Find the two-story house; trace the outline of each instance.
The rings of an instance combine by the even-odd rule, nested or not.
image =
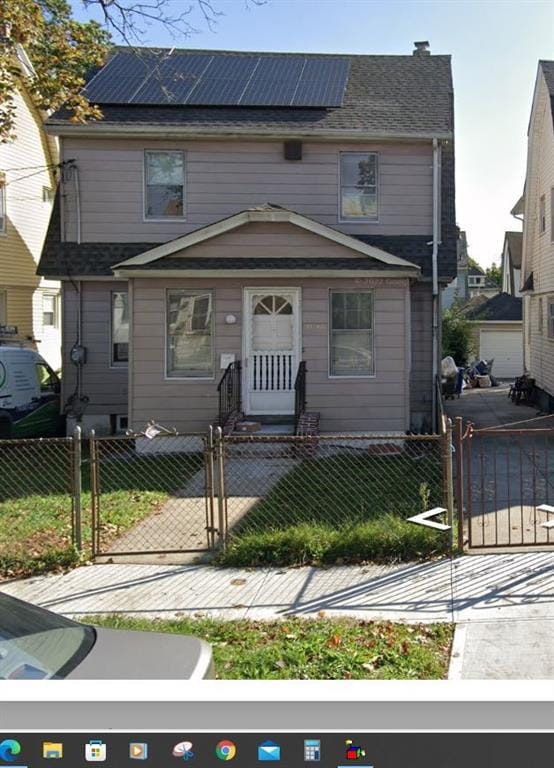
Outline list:
[[[87,427],[113,431],[127,424],[141,430],[149,419],[182,430],[203,430],[218,418],[221,398],[239,399],[246,417],[288,419],[297,409],[299,398],[321,417],[321,430],[332,432],[430,430],[436,407],[434,380],[440,356],[440,292],[456,271],[453,102],[450,56],[430,55],[427,43],[418,43],[412,56],[287,54],[180,50],[160,51],[118,49],[87,85],[88,98],[102,108],[103,119],[80,125],[61,112],[49,119],[46,130],[59,138],[63,161],[72,161],[65,175],[40,266],[41,274],[62,280],[64,317],[64,396]]]
[[[51,216],[56,187],[56,168],[58,161],[57,143],[54,137],[46,135],[43,128],[44,117],[34,105],[25,85],[26,80],[33,77],[33,68],[23,49],[16,46],[17,63],[22,73],[15,96],[15,120],[14,137],[0,144],[0,326],[16,327],[18,333],[5,337],[32,344],[55,370],[61,367],[60,283],[48,277],[39,278],[36,271]]]
[[[553,125],[554,109],[554,61],[539,61],[528,133],[527,165],[523,211],[524,215],[522,261],[522,280],[524,335],[524,361],[527,372],[535,380],[540,407],[546,410],[554,410],[554,129]]]

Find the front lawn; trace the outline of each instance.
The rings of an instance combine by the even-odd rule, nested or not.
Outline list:
[[[270,622],[230,621],[207,619],[151,620],[117,616],[89,617],[86,621],[103,627],[187,634],[203,638],[212,645],[217,677],[224,679],[444,679],[447,675],[454,626],[445,623],[409,625],[385,622],[322,618],[314,619],[293,618]]]
[[[28,575],[73,565],[80,559],[72,544],[72,508],[70,490],[70,461],[64,442],[46,444],[28,443],[23,446],[0,446],[0,576],[9,577]],[[115,456],[102,462],[100,481],[101,542],[104,548],[113,540],[162,506],[172,493],[179,490],[202,465],[202,454],[172,455],[138,455],[129,451],[125,456]],[[83,558],[90,556],[92,530],[91,521],[90,465],[85,462],[82,473],[82,516]]]
[[[448,537],[443,533],[407,522],[405,518],[442,504],[441,465],[439,458],[432,452],[414,453],[408,455],[404,452],[398,455],[364,455],[345,453],[334,456],[304,459],[271,489],[232,530],[227,550],[217,558],[220,565],[242,567],[268,565],[277,566],[378,561],[386,562],[430,558],[445,554],[449,546]]]

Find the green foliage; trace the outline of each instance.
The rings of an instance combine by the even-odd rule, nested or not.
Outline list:
[[[472,328],[471,324],[466,318],[461,315],[455,306],[444,312],[442,322],[442,357],[452,356],[458,366],[465,366],[469,363],[469,358],[475,353]]]
[[[444,679],[447,673],[453,636],[453,625],[445,623],[427,624],[412,624],[346,619],[331,619],[322,615],[316,619],[288,618],[279,621],[217,620],[206,618],[182,618],[178,620],[152,620],[122,616],[89,617],[86,621],[102,627],[140,631],[152,631],[196,636],[204,639],[212,646],[217,679],[335,679]]]
[[[485,272],[486,277],[488,281],[496,286],[501,290],[502,282],[502,269],[493,262],[491,267],[487,268]]]
[[[21,80],[31,96],[36,107],[45,111],[53,111],[65,105],[77,123],[100,117],[101,113],[98,108],[90,105],[81,90],[85,83],[86,73],[93,67],[101,65],[106,57],[110,40],[108,33],[95,21],[79,22],[73,18],[70,4],[65,0],[2,0],[0,7],[0,27],[10,33],[0,49],[0,140],[7,141],[15,138],[15,108],[14,95]],[[17,45],[22,45],[35,70],[33,75],[24,72],[18,64]]]

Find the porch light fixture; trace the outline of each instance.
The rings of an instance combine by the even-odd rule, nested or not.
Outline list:
[[[237,318],[236,316],[232,314],[228,314],[225,318],[225,323],[231,325],[235,324],[237,322]]]

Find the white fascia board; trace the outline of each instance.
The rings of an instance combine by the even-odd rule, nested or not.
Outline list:
[[[506,320],[469,320],[470,323],[477,325],[488,324],[488,323],[497,325],[512,324],[517,324],[521,325],[523,321],[521,320],[514,320],[510,321]]]
[[[146,278],[233,278],[239,277],[251,278],[277,278],[282,279],[291,277],[298,278],[354,278],[361,277],[394,279],[399,278],[417,278],[418,274],[415,267],[411,270],[368,270],[312,269],[290,269],[286,270],[278,269],[194,269],[181,270],[175,269],[167,269],[163,270],[149,269],[134,270],[130,269],[119,270],[114,266],[114,275],[115,279]]]
[[[373,258],[386,264],[400,266],[419,271],[419,267],[408,261],[373,246],[364,243],[349,235],[290,211],[282,210],[249,210],[240,213],[146,251],[117,264],[114,268],[124,266],[128,267],[148,264],[172,254],[178,253],[191,246],[228,232],[250,222],[277,222],[290,223],[334,242],[363,255]]]
[[[251,126],[227,128],[215,127],[205,127],[200,130],[196,127],[183,126],[179,125],[126,124],[96,122],[88,124],[51,123],[45,125],[46,132],[55,135],[92,137],[100,135],[111,138],[119,138],[136,136],[146,138],[167,138],[198,139],[205,140],[211,138],[243,139],[248,138],[315,141],[321,140],[390,141],[412,141],[453,140],[452,131],[418,133],[400,132],[396,133],[360,130],[317,130],[311,129],[303,131],[283,130],[272,128],[256,128]]]

